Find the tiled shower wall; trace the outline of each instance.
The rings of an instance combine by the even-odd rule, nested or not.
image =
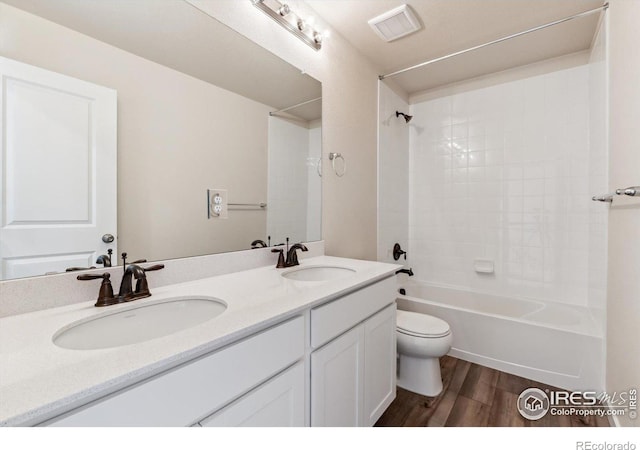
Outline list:
[[[267,219],[266,235],[255,238],[264,240],[270,236],[274,245],[284,242],[288,236],[291,242],[306,242],[320,239],[321,192],[321,183],[317,165],[321,155],[321,129],[320,122],[308,126],[276,117],[269,117],[268,155],[268,166]]]
[[[600,227],[607,207],[590,201],[595,186],[589,176],[600,169],[589,164],[599,164],[606,153],[605,148],[590,148],[590,70],[587,64],[443,97],[411,105],[413,120],[410,125],[410,168],[409,243],[410,261],[419,280],[504,295],[517,295],[579,305],[588,306],[590,262],[606,259],[605,247],[590,247],[590,241],[606,242],[606,231]],[[487,258],[495,262],[495,274],[479,274],[474,271],[474,258]]]

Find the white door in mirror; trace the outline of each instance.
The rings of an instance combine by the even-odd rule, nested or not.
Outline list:
[[[106,234],[117,235],[116,190],[117,94],[114,90],[5,58],[0,57],[0,74],[4,88],[0,94],[3,145],[0,171],[5,177],[0,184],[0,197],[6,202],[0,209],[0,280],[64,271],[69,267],[88,267],[96,264],[96,257],[111,248],[117,255],[116,242],[106,243],[101,238]]]

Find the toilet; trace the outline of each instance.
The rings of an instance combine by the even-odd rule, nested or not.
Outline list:
[[[396,328],[398,361],[398,370],[397,385],[402,388],[426,396],[436,396],[441,393],[443,387],[439,362],[439,358],[448,353],[452,344],[452,334],[448,323],[441,319],[421,313],[397,310]]]

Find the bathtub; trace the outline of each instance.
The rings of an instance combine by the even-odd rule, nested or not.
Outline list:
[[[411,280],[398,285],[406,294],[398,294],[398,309],[428,314],[446,320],[451,326],[453,337],[451,356],[533,380],[569,390],[602,390],[604,386],[604,343],[602,334],[587,308],[520,298],[503,297],[438,286]]]

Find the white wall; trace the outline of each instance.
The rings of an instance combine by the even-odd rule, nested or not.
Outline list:
[[[606,214],[606,209],[592,203],[589,182],[589,66],[580,65],[501,83],[492,83],[485,77],[485,86],[470,90],[458,85],[455,93],[412,105],[411,150],[409,251],[416,278],[431,282],[505,295],[517,295],[579,305],[588,306],[589,258],[605,258],[604,254],[590,253],[590,214]],[[495,260],[495,275],[476,274],[472,264],[477,256]],[[605,230],[599,229],[599,238],[603,238]]]
[[[609,230],[607,304],[607,379],[606,386],[608,392],[619,392],[638,387],[640,380],[640,204],[640,198],[617,198],[610,211],[608,224]],[[640,2],[633,0],[611,0],[608,12],[609,17],[610,137],[609,180],[611,189],[640,184],[640,91],[637,84],[640,79],[640,59],[638,55],[638,43],[640,39]],[[628,426],[640,426],[640,418],[619,417],[620,424]]]
[[[407,124],[403,118],[397,118],[394,112],[398,111],[409,114],[409,106],[407,100],[400,96],[384,82],[379,82],[378,103],[379,116],[378,129],[378,238],[377,255],[379,261],[395,262],[392,256],[392,250],[395,243],[399,243],[404,250],[408,250],[409,208],[409,130],[413,123]],[[405,259],[401,259],[399,263],[405,263]]]

